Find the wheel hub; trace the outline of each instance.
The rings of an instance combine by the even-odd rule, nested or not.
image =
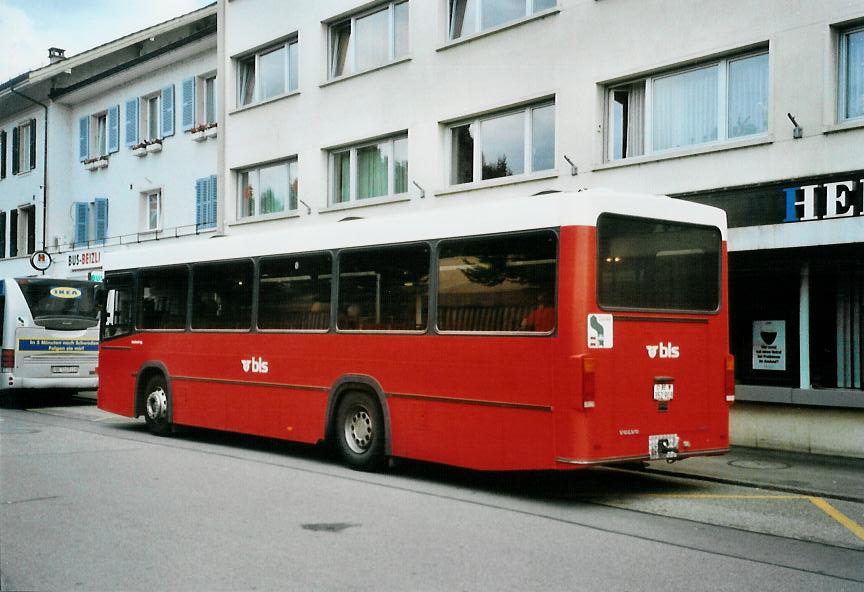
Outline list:
[[[163,422],[167,414],[167,396],[165,392],[162,388],[157,388],[148,395],[146,402],[146,409],[148,417],[155,422]]]
[[[345,425],[345,440],[351,450],[358,454],[365,452],[371,444],[374,433],[372,419],[366,408],[358,408],[353,414],[346,418]]]

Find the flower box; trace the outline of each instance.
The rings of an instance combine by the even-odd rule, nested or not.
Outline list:
[[[207,138],[204,131],[200,130],[201,131],[193,132],[191,135],[191,139],[196,142],[201,142],[206,140]]]
[[[136,146],[132,148],[132,154],[137,157],[143,157],[147,155],[147,151],[146,146]]]
[[[100,156],[102,157],[97,157],[82,161],[85,170],[91,171],[107,167],[108,165],[108,158],[104,156]]]
[[[208,138],[215,138],[217,135],[217,127],[214,123],[212,126],[204,130],[204,135]]]
[[[153,142],[147,144],[146,149],[148,153],[152,153],[159,152],[162,150],[162,143],[160,142]]]

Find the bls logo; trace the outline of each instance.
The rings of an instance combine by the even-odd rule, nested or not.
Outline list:
[[[241,360],[243,371],[246,372],[261,373],[269,373],[268,362],[259,357],[257,358],[253,357],[252,359],[245,359]]]
[[[652,360],[658,356],[661,358],[680,358],[679,347],[677,346],[673,346],[671,343],[665,344],[661,342],[659,345],[651,345],[645,346],[649,356]]]

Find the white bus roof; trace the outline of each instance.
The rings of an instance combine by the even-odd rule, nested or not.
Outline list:
[[[727,240],[726,215],[722,209],[656,195],[619,193],[601,189],[593,189],[572,193],[553,193],[498,201],[467,204],[433,209],[429,211],[389,214],[342,222],[324,223],[252,235],[247,233],[173,245],[123,251],[105,252],[103,261],[105,271],[204,261],[211,261],[286,253],[298,253],[340,248],[367,246],[566,226],[595,226],[600,213],[610,213],[719,227],[723,241]],[[348,208],[343,216],[363,216]]]

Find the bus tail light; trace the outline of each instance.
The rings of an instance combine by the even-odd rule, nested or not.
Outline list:
[[[725,393],[726,401],[731,403],[735,401],[735,360],[733,355],[727,354],[725,361]]]
[[[594,358],[586,356],[582,358],[582,404],[583,408],[595,408],[596,383],[595,376],[595,367],[596,361]]]
[[[14,368],[15,362],[15,349],[2,349],[2,358],[0,358],[0,371],[9,372]]]

